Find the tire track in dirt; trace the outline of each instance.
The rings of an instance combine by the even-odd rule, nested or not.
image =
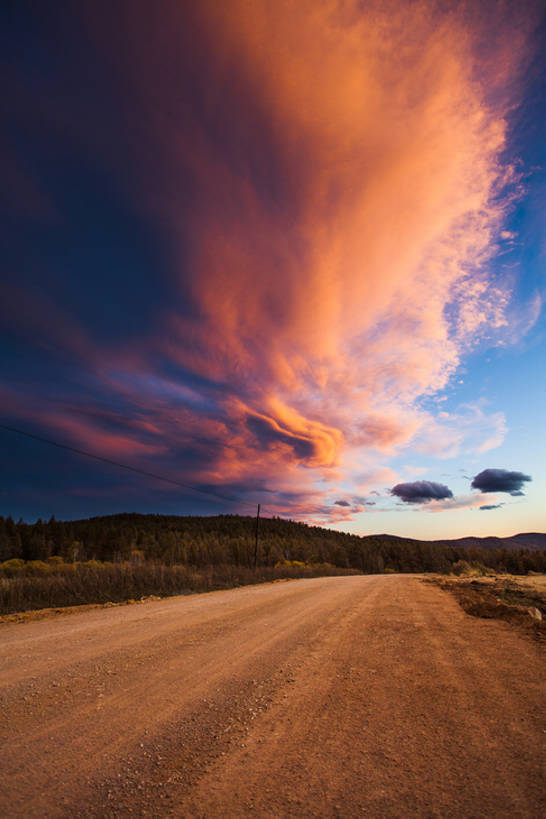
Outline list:
[[[361,816],[543,816],[543,747],[545,729],[541,685],[544,664],[540,648],[506,624],[479,621],[464,614],[448,594],[408,576],[321,578],[90,612],[64,619],[4,627],[0,659],[8,668],[0,693],[0,767],[4,786],[0,794],[2,816],[119,816],[149,814],[171,816]]]
[[[540,779],[543,774],[544,757],[529,751],[528,734],[531,725],[542,717],[540,708],[542,680],[529,672],[541,665],[541,651],[537,644],[520,637],[515,630],[506,624],[476,620],[463,612],[453,600],[426,607],[412,606],[417,623],[426,642],[427,652],[434,660],[436,680],[420,690],[421,696],[430,698],[435,714],[435,723],[449,725],[448,741],[464,747],[465,767],[457,766],[460,781],[467,791],[474,789],[476,797],[475,815],[491,815],[499,801],[504,801],[504,815],[521,816],[533,815],[533,806],[541,797]],[[518,758],[518,766],[497,763],[492,771],[491,759],[504,760]],[[533,699],[535,704],[522,718],[520,702]],[[506,664],[505,657],[510,645],[517,654],[517,662]],[[451,628],[450,640],[446,640],[446,629],[451,621],[456,628]],[[440,686],[445,696],[440,699],[433,696]],[[489,781],[489,789],[483,792],[482,781]]]
[[[299,674],[288,702],[275,702],[243,750],[238,750],[203,779],[188,801],[183,801],[175,815],[214,816],[224,811],[230,815],[287,816],[291,815],[328,816],[409,816],[451,815],[470,816],[540,816],[542,801],[543,764],[541,728],[534,721],[535,705],[541,702],[539,690],[514,689],[514,703],[498,698],[499,685],[492,692],[487,688],[491,675],[483,676],[483,653],[500,660],[499,677],[506,673],[509,650],[526,654],[518,676],[528,681],[542,664],[534,649],[514,632],[497,634],[495,625],[477,650],[471,648],[476,624],[442,595],[428,593],[422,585],[405,578],[388,578],[381,584],[383,593],[364,597],[352,620],[340,634],[331,634],[314,661],[311,657]],[[509,732],[515,718],[522,722],[529,752],[522,755],[518,737]],[[468,662],[476,675],[458,674],[461,652],[471,650]],[[508,731],[510,741],[491,742],[491,736],[502,739]],[[461,628],[465,631],[463,646],[457,638]],[[445,654],[451,640],[454,650]]]
[[[2,713],[10,730],[2,766],[14,792],[26,795],[20,802],[21,815],[27,815],[37,797],[33,811],[40,812],[43,804],[65,799],[67,807],[96,799],[97,772],[118,765],[133,783],[142,766],[135,760],[146,755],[144,730],[153,735],[153,751],[169,746],[172,733],[188,748],[191,761],[210,743],[209,738],[219,734],[211,724],[209,702],[220,693],[217,715],[236,713],[238,701],[244,702],[250,679],[255,680],[265,655],[267,659],[263,687],[271,684],[274,668],[310,642],[313,632],[325,625],[343,596],[343,589],[330,589],[326,600],[318,594],[322,581],[300,584],[276,584],[269,588],[259,587],[244,595],[234,591],[201,597],[203,611],[186,626],[186,599],[179,600],[180,613],[168,611],[169,623],[162,622],[161,612],[145,621],[140,617],[141,639],[138,645],[131,634],[131,648],[112,653],[104,626],[104,619],[117,621],[116,610],[107,610],[99,620],[104,660],[93,643],[90,661],[77,663],[78,682],[66,677],[70,665],[65,653],[47,639],[43,654],[44,674],[35,684],[35,705],[21,698],[21,668],[14,674],[16,681],[4,689]],[[33,673],[39,669],[33,656],[28,659]],[[118,764],[130,751],[130,765]],[[10,810],[17,814],[16,801],[11,801]],[[30,762],[31,748],[40,750]],[[191,600],[190,613],[195,614],[195,600]],[[83,625],[74,623],[77,635]],[[67,689],[71,684],[74,688],[67,699]],[[48,630],[55,637],[55,623]],[[157,631],[161,637],[154,647]],[[72,791],[80,792],[74,801]],[[282,676],[275,683],[284,685]]]

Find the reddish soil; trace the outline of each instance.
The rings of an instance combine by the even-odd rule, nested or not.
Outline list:
[[[3,626],[0,631],[0,816],[255,816],[534,817],[545,815],[544,770],[543,646],[511,624],[468,616],[449,593],[408,576],[386,575],[294,581],[84,612],[67,617]]]

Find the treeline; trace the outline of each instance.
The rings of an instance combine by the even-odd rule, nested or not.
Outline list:
[[[0,563],[12,559],[45,561],[56,555],[66,562],[100,561],[141,563],[154,562],[169,566],[182,565],[195,567],[224,566],[249,567],[254,564],[255,518],[233,515],[206,517],[187,517],[156,515],[121,514],[76,521],[39,520],[33,524],[0,517]],[[381,535],[361,537],[273,517],[259,520],[258,566],[270,567],[290,561],[299,561],[307,565],[329,564],[342,569],[353,569],[363,573],[398,572],[449,572],[454,564],[462,560],[481,564],[496,571],[523,574],[533,571],[546,572],[546,552],[521,549],[501,549],[467,548]]]

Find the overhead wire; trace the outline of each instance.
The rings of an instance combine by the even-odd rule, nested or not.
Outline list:
[[[77,448],[21,429],[4,424],[0,424],[0,429],[66,450],[81,456],[87,457],[107,464],[128,470],[135,473],[161,481],[208,496],[228,503],[232,503],[242,506],[255,509],[257,504],[252,504],[247,501],[241,501],[236,498],[231,498],[220,494],[210,490],[203,489],[181,481],[136,467]]]

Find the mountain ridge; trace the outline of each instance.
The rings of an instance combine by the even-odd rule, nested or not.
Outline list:
[[[386,533],[375,535],[365,535],[361,537],[377,537],[408,542],[432,544],[442,546],[469,548],[501,549],[505,548],[516,549],[527,549],[533,551],[541,551],[546,550],[546,533],[528,532],[503,537],[497,536],[468,536],[459,538],[426,540],[393,535]]]

